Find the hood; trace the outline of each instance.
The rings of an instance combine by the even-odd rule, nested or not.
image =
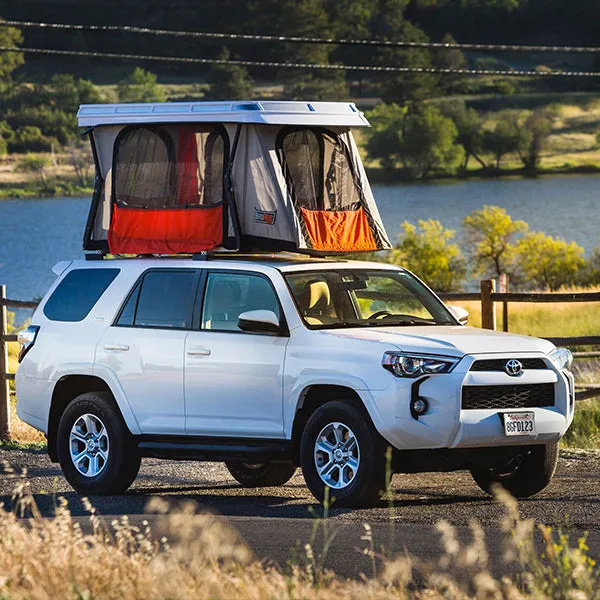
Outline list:
[[[406,352],[433,354],[460,357],[469,354],[504,354],[533,352],[547,354],[556,347],[551,342],[537,338],[470,327],[458,326],[412,326],[410,327],[389,327],[357,328],[326,330],[326,333],[334,336],[382,342]]]

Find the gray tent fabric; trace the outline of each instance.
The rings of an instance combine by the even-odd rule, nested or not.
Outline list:
[[[280,137],[290,126],[247,123],[224,123],[233,160],[231,167],[232,196],[227,199],[231,205],[224,221],[227,228],[223,237],[240,241],[246,249],[291,250],[313,253],[332,253],[317,250],[307,228],[306,215],[295,198],[278,147]],[[102,184],[96,191],[84,246],[87,249],[99,249],[109,236],[113,203],[113,161],[116,140],[123,129],[133,125],[100,125],[95,127],[92,134],[97,156],[97,168]],[[391,247],[371,190],[356,144],[349,127],[330,127],[326,130],[331,132],[344,152],[344,180],[339,173],[329,193],[335,193],[335,185],[344,186],[353,199],[357,199],[375,244],[374,250],[387,249]],[[344,216],[346,206],[324,211],[324,219],[317,225],[324,228],[337,214]],[[236,231],[236,220],[231,217],[236,214],[240,231]],[[330,168],[338,167],[329,156]],[[350,182],[347,165],[352,178]],[[352,217],[350,209],[347,216]]]

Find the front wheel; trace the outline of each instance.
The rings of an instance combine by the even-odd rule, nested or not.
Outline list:
[[[296,471],[296,467],[292,462],[270,463],[251,463],[240,461],[225,461],[226,467],[235,480],[245,487],[251,488],[280,486],[288,482],[292,477]]]
[[[91,392],[80,395],[69,404],[61,417],[58,429],[57,442],[58,458],[66,479],[76,491],[86,494],[121,494],[131,485],[138,473],[141,461],[140,453],[118,410],[107,392]]]
[[[339,507],[369,506],[377,502],[385,488],[385,444],[372,425],[366,412],[352,404],[341,401],[331,401],[318,408],[309,419],[302,434],[301,447],[301,464],[307,486],[313,495],[321,502],[325,500],[327,490],[334,506]]]
[[[555,472],[558,459],[558,442],[549,444],[532,446],[524,449],[523,453],[512,458],[506,464],[489,468],[481,468],[471,469],[472,478],[482,490],[489,494],[493,494],[493,488],[495,484],[499,484],[516,498],[523,498],[533,496],[545,488],[550,482]]]

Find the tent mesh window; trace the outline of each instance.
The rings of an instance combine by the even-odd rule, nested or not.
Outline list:
[[[225,131],[221,127],[205,126],[176,125],[172,126],[131,126],[124,129],[115,141],[114,161],[113,200],[121,208],[165,209],[215,207],[223,201],[223,179],[227,154],[227,143]]]
[[[279,146],[281,159],[286,168],[291,194],[300,208],[316,211],[344,211],[357,210],[361,203],[360,193],[351,167],[347,148],[335,133],[319,129],[302,128],[284,131],[280,139]]]

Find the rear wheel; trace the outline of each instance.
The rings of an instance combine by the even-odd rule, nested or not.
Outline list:
[[[296,471],[296,467],[292,462],[270,463],[251,463],[240,461],[226,461],[225,464],[232,477],[242,485],[248,488],[280,486],[286,483],[292,478]]]
[[[349,403],[341,401],[332,401],[321,406],[311,415],[302,434],[301,447],[301,463],[306,483],[311,492],[320,502],[324,501],[328,487],[329,496],[335,507],[369,506],[377,502],[385,488],[385,444],[372,425],[365,411]]]
[[[67,406],[60,420],[57,438],[57,448],[59,461],[66,479],[77,492],[88,494],[121,494],[129,487],[136,477],[140,467],[141,459],[138,449],[119,412],[108,393],[102,392],[91,392],[80,395]]]
[[[488,494],[492,494],[494,485],[499,484],[514,496],[520,498],[532,496],[544,489],[550,482],[555,472],[558,458],[558,442],[549,444],[532,446],[525,449],[522,454],[518,454],[502,465],[486,468],[470,469],[474,480],[480,488]]]

